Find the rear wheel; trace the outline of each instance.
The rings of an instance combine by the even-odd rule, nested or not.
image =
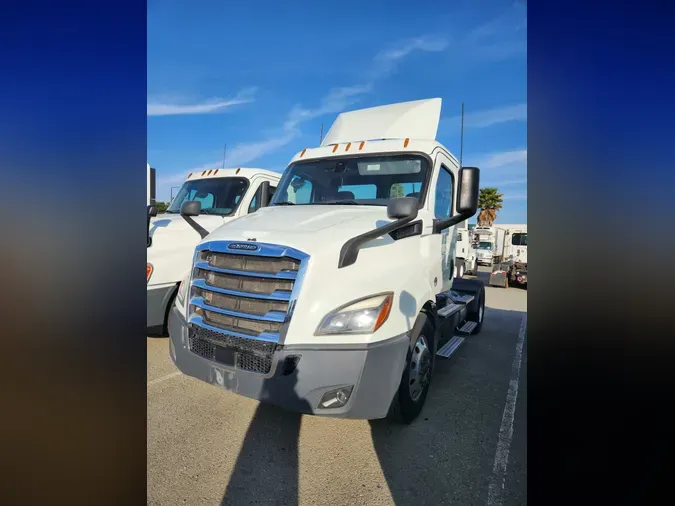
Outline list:
[[[465,264],[464,260],[459,259],[461,260],[457,260],[456,266],[453,272],[453,277],[457,278],[461,278],[464,276],[465,270]]]
[[[427,316],[423,315],[426,320],[419,334],[413,337],[414,341],[412,348],[408,350],[406,364],[398,390],[394,397],[389,417],[393,421],[400,423],[409,424],[420,414],[426,399],[432,375],[434,358],[435,329]]]

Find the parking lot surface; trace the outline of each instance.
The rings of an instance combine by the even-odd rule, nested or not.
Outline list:
[[[167,338],[147,338],[147,408],[148,412],[147,463],[148,504],[243,504],[326,505],[493,504],[526,505],[526,475],[527,351],[526,330],[527,290],[486,287],[486,313],[482,333],[469,337],[450,359],[439,359],[424,411],[412,425],[398,426],[385,421],[345,420],[293,414],[225,391],[180,374],[170,361]],[[487,282],[488,269],[482,267],[479,276]]]

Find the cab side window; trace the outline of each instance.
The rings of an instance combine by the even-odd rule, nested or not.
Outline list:
[[[250,203],[248,210],[248,214],[255,212],[257,209],[258,196],[260,191],[260,187],[259,187]],[[269,202],[270,202],[277,188],[273,186],[269,186],[268,201]]]
[[[436,219],[444,219],[449,218],[452,214],[451,210],[453,187],[453,179],[451,173],[443,166],[441,166],[438,177],[435,192],[435,202],[434,211]]]

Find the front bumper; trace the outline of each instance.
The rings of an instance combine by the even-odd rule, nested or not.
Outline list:
[[[283,346],[274,353],[271,370],[267,375],[231,368],[196,355],[188,347],[188,324],[174,306],[169,317],[170,355],[177,367],[185,374],[238,394],[292,411],[309,414],[337,417],[365,419],[386,418],[393,398],[399,387],[410,341],[406,333],[373,345],[360,347],[351,345],[317,346],[305,345]],[[318,407],[323,395],[336,389],[353,386],[349,399],[343,407],[329,409]],[[294,369],[289,375],[284,366],[288,356],[301,356]]]

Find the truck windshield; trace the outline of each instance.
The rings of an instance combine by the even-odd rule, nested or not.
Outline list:
[[[489,242],[479,242],[478,249],[492,250],[492,244]]]
[[[426,190],[428,163],[425,157],[410,155],[355,157],[332,159],[323,159],[305,162],[295,162],[285,171],[270,205],[320,205],[341,204],[386,206],[391,198],[410,196],[422,200]]]
[[[248,180],[243,178],[212,178],[208,179],[201,179],[185,182],[165,212],[176,214],[180,213],[181,206],[184,202],[193,200],[201,202],[201,213],[225,216],[233,214],[238,206],[248,186]]]
[[[527,246],[527,233],[514,233],[512,237],[512,245]]]

